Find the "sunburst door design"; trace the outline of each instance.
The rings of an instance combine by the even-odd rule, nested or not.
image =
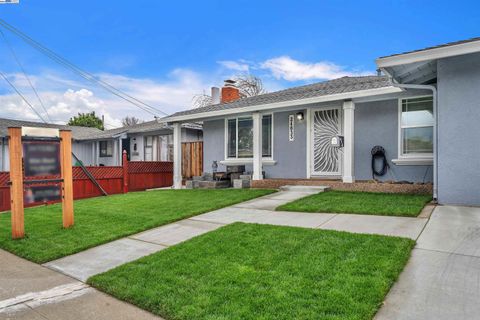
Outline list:
[[[331,138],[341,134],[341,128],[340,109],[329,109],[327,110],[319,110],[314,112],[313,120],[313,173],[317,175],[337,175],[341,174],[341,154],[339,148],[331,145]]]

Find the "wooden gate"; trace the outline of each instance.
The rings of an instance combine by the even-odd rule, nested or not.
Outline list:
[[[182,175],[184,179],[189,179],[195,176],[199,176],[203,174],[203,141],[199,141],[195,142],[188,142],[182,143]]]

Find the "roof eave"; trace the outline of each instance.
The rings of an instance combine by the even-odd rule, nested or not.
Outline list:
[[[429,49],[425,50],[390,56],[379,58],[377,58],[375,62],[379,68],[383,68],[396,66],[400,65],[413,63],[444,58],[461,55],[473,53],[480,52],[480,41],[476,41],[449,46]]]
[[[181,122],[195,120],[200,120],[208,118],[224,116],[235,114],[284,108],[289,107],[306,105],[314,103],[326,102],[339,100],[352,99],[386,94],[399,92],[403,91],[397,87],[389,86],[386,87],[342,93],[315,97],[302,99],[285,101],[267,104],[250,106],[246,107],[225,109],[207,112],[184,115],[174,116],[161,119],[162,122]]]

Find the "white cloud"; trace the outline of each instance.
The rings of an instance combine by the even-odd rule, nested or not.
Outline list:
[[[281,56],[266,60],[259,65],[263,69],[268,69],[276,79],[284,79],[290,81],[308,80],[317,79],[326,79],[328,80],[346,76],[357,76],[371,74],[373,72],[364,72],[347,71],[345,68],[334,63],[325,61],[321,62],[312,63],[295,60],[288,56]]]
[[[169,114],[182,110],[191,108],[192,98],[196,95],[209,90],[212,85],[221,85],[221,80],[234,75],[225,72],[245,73],[254,70],[263,81],[269,92],[284,88],[286,84],[283,80],[292,81],[322,79],[330,79],[346,76],[364,75],[371,72],[362,72],[352,71],[331,62],[321,62],[311,63],[298,61],[286,56],[279,56],[259,63],[240,59],[235,61],[227,60],[217,62],[224,68],[218,68],[207,74],[200,74],[191,70],[179,68],[173,70],[162,80],[147,78],[132,77],[124,75],[107,73],[98,73],[97,77],[136,98]],[[152,115],[106,91],[105,90],[69,73],[47,70],[42,73],[29,75],[30,79],[39,93],[53,122],[60,123],[66,123],[68,119],[80,112],[89,112],[94,111],[99,116],[104,115],[106,120],[107,128],[120,126],[122,118],[126,116],[134,116],[144,120],[153,120]],[[16,95],[8,85],[0,81],[0,117],[38,121],[38,117],[20,97]],[[45,114],[24,76],[18,73],[7,74],[9,78],[35,108],[46,118]]]
[[[104,114],[108,128],[121,126],[121,119],[126,116],[134,116],[144,120],[152,120],[154,116],[137,107],[109,93],[102,88],[89,83],[65,80],[72,75],[62,75],[51,73],[29,76],[38,91],[52,121],[58,123],[65,123],[71,117],[80,112],[89,112],[93,111],[100,116]],[[191,107],[193,96],[201,92],[204,88],[208,88],[209,83],[198,74],[186,69],[175,69],[169,74],[167,79],[163,81],[145,78],[137,78],[105,73],[96,75],[102,80],[130,95],[169,114]],[[13,93],[8,86],[2,85],[2,92],[9,92],[0,95],[0,117],[40,121],[36,115],[20,97]],[[45,114],[34,94],[22,75],[10,73],[9,77],[26,97],[31,104],[46,118]]]
[[[241,60],[237,61],[229,60],[225,60],[221,61],[218,61],[218,64],[228,69],[243,72],[248,72],[250,68],[250,66],[247,61]]]

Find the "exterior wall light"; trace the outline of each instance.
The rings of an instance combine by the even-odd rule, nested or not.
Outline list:
[[[297,120],[301,121],[304,120],[304,114],[303,112],[300,112],[296,113],[296,116]]]

